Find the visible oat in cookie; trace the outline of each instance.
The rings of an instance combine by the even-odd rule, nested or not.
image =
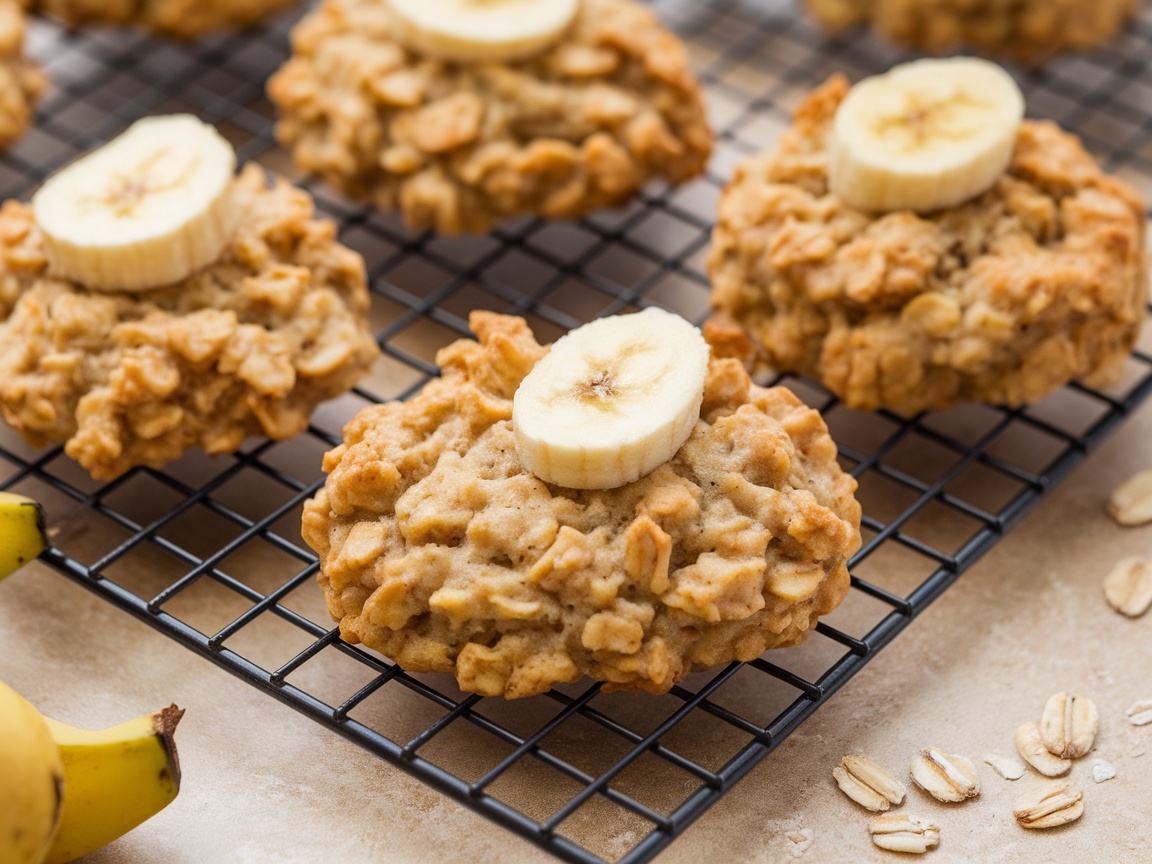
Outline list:
[[[189,38],[225,29],[252,26],[270,15],[291,5],[296,0],[20,0],[29,10],[55,16],[70,25],[100,24],[105,25],[134,25],[167,35]]]
[[[985,53],[1010,56],[1025,62],[1039,62],[1062,50],[1088,48],[1111,40],[1135,9],[1135,0],[804,0],[810,11],[825,26],[838,29],[860,23],[870,24],[888,39],[933,53],[939,53],[961,46],[969,46]]]
[[[32,106],[47,87],[47,80],[38,67],[24,55],[25,41],[26,17],[19,4],[13,0],[0,0],[0,148],[7,146],[24,133],[32,121]]]
[[[367,408],[345,428],[345,442],[325,456],[326,485],[305,507],[302,536],[321,556],[320,584],[343,637],[380,651],[411,671],[454,672],[463,690],[515,699],[588,675],[605,682],[607,689],[665,692],[695,667],[756,658],[767,648],[797,644],[848,592],[847,559],[860,545],[856,482],[839,468],[835,447],[819,415],[785,389],[755,387],[738,361],[712,360],[698,423],[685,445],[666,463],[636,482],[607,491],[578,491],[546,484],[523,469],[517,458],[511,421],[512,398],[520,382],[545,353],[522,319],[477,312],[469,320],[480,341],[460,340],[438,353],[442,374],[412,400]]]
[[[888,408],[908,415],[969,400],[1014,405],[1037,401],[1075,377],[1093,386],[1111,383],[1120,373],[1143,323],[1148,287],[1143,203],[1128,186],[1104,174],[1075,138],[1048,121],[1021,123],[1011,167],[991,190],[962,205],[921,216],[907,211],[871,215],[849,208],[828,192],[827,138],[831,121],[849,85],[838,75],[806,99],[776,152],[755,156],[739,166],[722,199],[709,262],[718,317],[710,335],[730,353],[754,355],[759,364],[813,375],[852,408]]]
[[[455,64],[418,56],[398,41],[384,0],[327,0],[293,32],[293,56],[269,83],[269,95],[282,114],[276,134],[303,168],[317,172],[347,195],[370,200],[383,210],[399,210],[409,224],[448,234],[485,231],[500,220],[522,214],[571,219],[595,209],[623,204],[647,181],[658,176],[677,183],[701,173],[712,145],[698,86],[690,74],[683,46],[659,24],[652,12],[632,0],[584,0],[566,38],[542,54],[519,62]]]
[[[245,215],[219,261],[176,284],[139,293],[89,291],[81,285],[47,276],[43,245],[28,206],[11,200],[0,209],[0,316],[12,309],[0,330],[0,408],[5,419],[36,447],[57,441],[97,479],[110,479],[137,465],[157,466],[177,458],[186,448],[201,447],[210,453],[231,452],[249,435],[286,438],[303,431],[315,406],[346,391],[366,372],[379,353],[365,321],[369,302],[361,258],[336,242],[333,223],[314,220],[310,196],[280,181],[269,188],[263,170],[251,165],[236,179],[235,204]]]

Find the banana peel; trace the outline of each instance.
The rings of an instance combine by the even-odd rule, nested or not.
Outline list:
[[[166,807],[179,793],[181,773],[173,734],[184,712],[175,705],[104,730],[92,731],[76,728],[44,716],[12,689],[0,682],[0,864],[67,864],[111,843]]]
[[[99,849],[123,835],[165,808],[178,795],[181,775],[173,734],[184,712],[173,705],[158,712],[100,731],[80,729],[46,718],[47,724],[58,747],[64,770],[64,797],[59,829],[41,864],[65,864]]]
[[[63,809],[64,772],[61,758],[45,719],[35,708],[12,689],[0,682],[0,861],[4,864],[40,864],[58,829]]]

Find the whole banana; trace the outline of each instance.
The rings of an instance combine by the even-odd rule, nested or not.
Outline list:
[[[107,845],[167,806],[179,792],[180,772],[173,734],[184,712],[173,706],[102,731],[81,730],[47,718],[9,687],[0,682],[0,864],[65,864]]]
[[[180,784],[180,770],[173,734],[184,712],[173,705],[158,712],[100,731],[83,730],[45,718],[59,749],[65,776],[65,791],[62,817],[53,842],[42,860],[42,864],[65,864],[107,845],[160,811],[176,798]]]
[[[9,687],[0,682],[0,860],[7,864],[40,864],[56,834],[63,808],[64,774],[61,758],[46,722],[35,708]]]
[[[0,491],[0,579],[4,578],[24,564],[40,555],[47,546],[43,509],[37,502],[15,493]]]
[[[45,717],[13,690],[0,682],[0,864],[64,864],[108,844],[167,806],[179,792],[180,772],[173,734],[184,712],[173,706],[100,732],[78,729]],[[42,552],[47,546],[42,507],[32,499],[0,490],[0,580]]]

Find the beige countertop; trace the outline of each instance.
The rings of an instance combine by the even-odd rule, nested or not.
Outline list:
[[[1039,864],[1134,864],[1152,856],[1152,726],[1132,728],[1122,713],[1137,699],[1152,698],[1152,614],[1128,621],[1106,606],[1099,583],[1115,561],[1129,555],[1152,555],[1152,525],[1122,530],[1104,514],[1107,492],[1135,471],[1152,465],[1152,402],[1148,403],[870,664],[657,858],[658,864],[863,864],[907,860],[874,848],[866,832],[868,815],[838,792],[830,772],[846,752],[864,752],[903,778],[912,755],[928,744],[976,760],[984,792],[964,805],[941,805],[911,788],[903,811],[928,815],[941,826],[941,844],[925,861]],[[184,777],[182,793],[168,809],[84,864],[442,864],[546,864],[556,859],[222,670],[37,561],[0,584],[0,677],[61,721],[96,729],[175,703],[188,711],[177,734]],[[1101,710],[1096,752],[1076,763],[1071,776],[1085,791],[1085,815],[1079,822],[1050,832],[1026,832],[1011,817],[1014,801],[1032,779],[1007,782],[980,761],[987,754],[1010,755],[1016,725],[1037,718],[1049,695],[1065,688],[1090,696]],[[785,121],[779,109],[740,120],[750,99],[770,94],[777,109],[790,107],[815,81],[778,77],[791,64],[821,75],[839,66],[809,60],[813,31],[798,23],[756,57],[725,68],[709,94],[713,124],[732,133],[719,149],[713,172],[726,176],[740,149],[774,140]],[[117,532],[94,531],[75,506],[58,495],[47,501],[54,526],[68,543],[106,551]],[[708,68],[732,39],[745,38],[744,17],[736,17],[690,46],[696,67]],[[1030,80],[1038,114],[1065,109],[1063,89],[1082,68]],[[602,850],[622,852],[636,842],[631,825],[607,819],[590,827]],[[36,24],[34,46],[45,56],[88,43]],[[712,213],[711,187],[695,186],[677,205]],[[237,613],[232,605],[213,610],[211,598],[186,612],[225,622]],[[1091,778],[1091,759],[1103,758],[1116,767],[1116,779],[1097,785]],[[310,612],[322,614],[319,588],[309,584],[298,590]],[[298,441],[299,453],[311,467],[320,459],[316,441]],[[57,463],[50,468],[84,488],[82,471]],[[209,550],[218,548],[185,523],[184,539]],[[588,730],[570,746],[594,750],[602,741]],[[662,255],[679,242],[673,234],[650,241]],[[591,293],[567,314],[595,314]],[[521,801],[545,791],[517,779]],[[410,383],[402,369],[385,390],[397,393]],[[678,311],[699,315],[705,302],[697,285],[692,306]],[[842,56],[863,66],[877,57],[853,50]],[[285,154],[270,150],[263,158],[285,171]],[[1117,132],[1105,121],[1090,145]],[[1146,175],[1130,177],[1152,195]],[[396,306],[377,298],[377,312]],[[147,512],[147,490],[135,503]],[[509,706],[501,716],[532,708]]]
[[[1152,553],[1152,526],[1121,530],[1102,511],[1109,489],[1138,469],[1152,464],[1152,403],[1138,412],[1009,535],[658,859],[663,864],[709,860],[740,862],[863,862],[900,860],[873,848],[865,832],[866,815],[837,791],[829,773],[844,752],[863,751],[899,775],[918,748],[931,745],[978,760],[990,753],[1010,754],[1015,726],[1038,715],[1049,694],[1068,688],[1094,698],[1102,715],[1096,751],[1075,765],[1071,776],[1085,790],[1085,815],[1079,822],[1052,832],[1026,832],[1010,816],[1014,800],[1031,778],[1009,783],[981,762],[982,796],[961,805],[940,805],[911,789],[904,808],[933,817],[941,827],[941,844],[928,861],[1134,862],[1152,845],[1152,727],[1132,728],[1122,713],[1138,698],[1152,698],[1152,614],[1133,621],[1119,616],[1103,602],[1100,581],[1117,558]],[[549,856],[209,663],[37,562],[0,585],[0,675],[51,715],[78,725],[106,726],[175,701],[188,710],[178,736],[184,772],[183,792],[168,810],[85,864],[301,862],[546,862]],[[1116,767],[1116,779],[1097,785],[1091,778],[1091,759],[1103,758]],[[635,841],[610,820],[599,827],[606,848]]]

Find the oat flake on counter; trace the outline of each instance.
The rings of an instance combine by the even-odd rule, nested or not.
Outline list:
[[[1092,776],[1094,781],[1098,784],[1114,778],[1116,775],[1116,770],[1114,766],[1105,760],[1097,758],[1092,761]]]

